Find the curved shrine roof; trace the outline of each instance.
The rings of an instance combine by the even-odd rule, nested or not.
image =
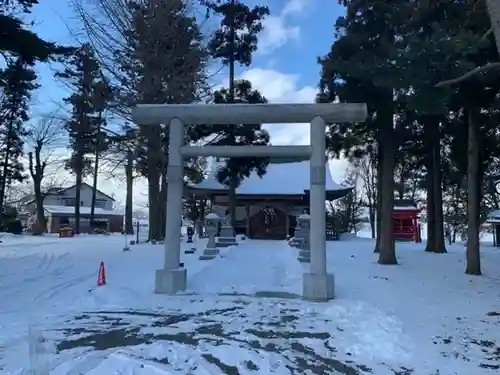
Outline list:
[[[265,174],[261,179],[254,171],[249,177],[244,179],[235,192],[239,195],[299,195],[310,189],[310,161],[301,161],[300,162],[282,163],[270,163]],[[215,174],[217,170],[223,163],[212,163],[212,168],[205,180],[196,185],[190,186],[190,188],[195,190],[218,191],[226,191],[228,188],[217,181]],[[333,181],[331,175],[328,165],[326,171],[326,191],[347,191],[351,189],[338,184]]]

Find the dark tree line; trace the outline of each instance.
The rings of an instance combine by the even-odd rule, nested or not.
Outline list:
[[[22,158],[24,154],[24,141],[27,134],[26,123],[30,120],[29,111],[33,92],[38,88],[37,76],[33,67],[38,62],[49,62],[63,57],[72,52],[71,48],[61,46],[44,40],[30,30],[23,20],[23,15],[30,13],[32,8],[39,1],[31,0],[18,0],[10,1],[2,0],[0,4],[0,50],[2,61],[0,72],[0,229],[2,225],[3,213],[5,209],[7,190],[11,185],[26,179],[26,175]]]
[[[168,139],[168,126],[161,124],[154,126],[131,126],[130,107],[143,103],[192,103],[211,101],[217,103],[262,103],[267,101],[249,82],[236,80],[236,65],[250,66],[264,17],[270,13],[267,7],[259,6],[252,8],[235,1],[201,1],[194,9],[184,1],[101,0],[91,3],[75,1],[75,9],[86,35],[84,43],[65,48],[40,39],[12,14],[20,9],[28,13],[37,1],[6,2],[1,14],[10,20],[0,26],[10,35],[2,33],[2,47],[10,53],[8,68],[2,73],[3,91],[2,110],[5,120],[0,135],[5,140],[0,147],[1,172],[6,178],[0,179],[0,209],[7,188],[31,175],[37,209],[38,232],[42,233],[46,225],[43,212],[44,180],[47,176],[46,163],[41,156],[48,142],[38,139],[29,154],[29,175],[24,171],[22,161],[25,151],[23,143],[29,132],[24,130],[29,119],[27,114],[31,93],[38,87],[37,78],[31,67],[35,62],[60,62],[55,77],[71,90],[62,105],[65,109],[61,127],[67,134],[69,155],[64,166],[76,181],[75,217],[74,230],[80,233],[81,187],[86,179],[90,179],[93,190],[90,220],[90,231],[96,208],[97,181],[100,174],[107,173],[115,177],[122,174],[126,183],[126,232],[132,232],[133,183],[136,177],[145,177],[148,181],[150,240],[162,240],[165,234],[167,189]],[[187,128],[186,143],[211,142],[218,145],[265,144],[269,142],[269,134],[258,124],[218,125]],[[231,210],[234,219],[234,190],[254,169],[261,175],[265,173],[268,160],[255,158],[229,159],[217,176],[231,190]],[[228,89],[211,92],[209,69],[215,63],[229,69]],[[196,159],[186,161],[185,183],[199,180],[204,175],[203,163]],[[206,33],[196,14],[200,9],[206,11],[207,19],[217,19],[219,26],[214,32]]]
[[[369,110],[368,122],[362,124],[346,125],[332,124],[329,133],[329,149],[333,154],[343,153],[354,159],[373,153],[377,161],[377,241],[375,251],[379,253],[379,264],[397,264],[391,216],[395,192],[404,195],[404,182],[414,180],[426,193],[426,202],[428,237],[426,251],[445,254],[444,224],[467,226],[467,274],[480,274],[479,231],[485,212],[483,205],[488,195],[492,195],[494,205],[498,202],[493,189],[485,189],[488,175],[497,173],[499,132],[498,123],[499,73],[493,69],[476,70],[498,62],[498,54],[485,1],[431,1],[391,2],[372,0],[368,1],[345,1],[346,14],[338,19],[335,25],[337,39],[328,54],[319,59],[322,69],[318,101],[366,102]],[[443,212],[444,202],[450,211]]]

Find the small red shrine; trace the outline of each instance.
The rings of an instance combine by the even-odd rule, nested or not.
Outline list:
[[[393,220],[393,234],[395,240],[404,241],[410,241],[421,242],[420,224],[418,220],[421,211],[412,200],[395,200],[394,203],[392,216]]]

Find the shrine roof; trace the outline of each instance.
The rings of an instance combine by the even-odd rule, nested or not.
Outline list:
[[[418,209],[417,205],[413,200],[407,199],[395,199],[394,201],[393,210],[398,211],[420,211],[420,209]]]
[[[494,223],[496,224],[500,223],[500,210],[493,210],[488,214],[486,222],[490,223]]]
[[[254,171],[249,177],[244,179],[235,192],[239,195],[297,195],[302,194],[310,189],[310,162],[308,161],[277,163],[269,163],[266,174],[261,179]],[[190,187],[195,190],[216,191],[228,191],[227,187],[217,181],[216,176],[217,171],[222,165],[222,163],[213,163],[211,170],[205,180],[198,184]],[[335,183],[332,179],[328,165],[327,164],[325,179],[326,177],[326,191],[349,191],[351,188]]]

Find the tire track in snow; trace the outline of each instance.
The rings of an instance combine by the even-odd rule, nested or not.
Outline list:
[[[64,253],[56,256],[53,254],[47,255],[46,253],[39,262],[34,267],[18,272],[24,274],[28,273],[27,277],[16,278],[9,280],[9,284],[2,284],[2,292],[1,299],[7,302],[7,308],[0,308],[0,313],[5,314],[9,314],[25,310],[27,308],[32,308],[32,298],[29,297],[30,291],[36,290],[39,287],[38,284],[48,283],[50,285],[51,280],[59,277],[75,266],[71,263],[64,262],[60,264],[62,260],[68,258],[71,253]],[[15,298],[26,295],[27,298],[23,299]],[[11,277],[14,275],[8,275]]]
[[[2,279],[8,276],[21,273],[21,271],[17,272],[8,272],[11,268],[10,266],[9,268],[9,263],[19,262],[22,264],[29,258],[31,258],[35,256],[33,254],[29,254],[19,257],[9,257],[10,253],[0,253],[0,279]]]
[[[36,266],[21,270],[16,273],[5,275],[10,277],[21,274],[24,275],[28,274],[28,277],[22,277],[18,279],[12,281],[8,284],[2,286],[8,288],[12,288],[12,286],[17,285],[21,286],[26,284],[30,284],[52,276],[65,268],[59,267],[55,268],[51,267],[56,263],[68,257],[70,253],[66,253],[55,256],[54,254],[47,255],[46,252],[42,258]]]
[[[43,303],[51,301],[55,297],[63,292],[68,289],[76,286],[88,280],[92,277],[96,277],[96,273],[94,270],[93,272],[84,274],[72,279],[67,279],[57,284],[51,286],[35,296],[32,300],[33,304]],[[85,289],[85,293],[89,290]]]

